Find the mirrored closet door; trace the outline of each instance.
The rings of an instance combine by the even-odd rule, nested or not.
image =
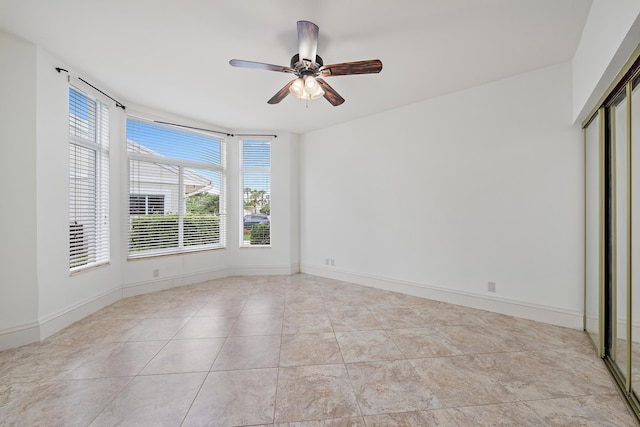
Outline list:
[[[631,305],[630,325],[631,331],[631,353],[630,357],[631,369],[631,388],[634,392],[637,401],[640,394],[640,75],[634,78],[631,84],[630,104],[631,108],[630,114],[631,168],[632,172],[630,181],[631,185],[632,228],[630,233],[632,251],[630,264],[632,273],[631,282],[631,293],[630,297]]]
[[[612,302],[606,309],[610,331],[610,338],[607,342],[608,346],[606,353],[614,363],[623,381],[627,383],[629,365],[627,360],[629,355],[630,329],[627,303],[630,288],[631,270],[630,258],[631,252],[631,241],[629,233],[631,229],[630,178],[631,167],[630,160],[630,148],[628,136],[628,117],[629,108],[626,90],[622,90],[607,109],[607,121],[609,132],[609,138],[610,178],[609,187],[611,204],[611,210],[609,223],[611,240],[610,248],[611,266],[611,275],[607,292]]]
[[[640,59],[636,58],[634,63],[606,97],[598,110],[584,123],[585,195],[585,273],[584,328],[591,338],[598,354],[603,358],[617,384],[640,420]]]

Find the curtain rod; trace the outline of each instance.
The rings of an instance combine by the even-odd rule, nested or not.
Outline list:
[[[251,136],[249,137],[255,136],[259,136],[272,137],[277,138],[278,136],[274,134],[234,134],[234,136]]]
[[[78,79],[89,86],[108,98],[115,102],[116,106],[116,107],[121,108],[126,111],[126,106],[114,98],[98,88],[87,81],[80,77],[78,77]],[[56,67],[55,69],[59,73],[63,71],[67,73],[69,73],[69,71],[65,69],[60,67]]]
[[[179,124],[161,121],[156,121],[154,120],[155,123],[164,124],[179,127],[185,128],[202,131],[228,136],[235,136],[232,134],[220,131],[213,130],[195,127]]]
[[[238,136],[249,137],[255,137],[259,136],[272,137],[277,138],[278,136],[274,134],[232,134],[225,132],[195,127],[173,123],[161,121],[153,121],[156,123],[169,125],[179,127],[202,131],[224,135],[230,137]],[[126,106],[119,101],[85,80],[79,76],[78,78],[79,80],[91,87],[103,95],[110,99],[116,103],[116,107],[126,110]],[[56,71],[59,73],[63,71],[69,74],[69,71],[65,69],[60,67],[55,67]]]
[[[161,121],[154,120],[155,123],[168,125],[185,128],[202,131],[224,135],[229,137],[240,136],[265,136],[277,138],[277,135],[273,134],[234,134],[208,129],[179,124],[169,122]]]

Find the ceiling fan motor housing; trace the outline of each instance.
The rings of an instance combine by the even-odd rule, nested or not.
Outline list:
[[[317,76],[320,74],[319,69],[323,66],[323,62],[322,58],[317,54],[315,58],[315,62],[305,59],[300,60],[299,54],[295,54],[291,59],[290,66],[295,70],[297,75],[301,77],[308,75]]]

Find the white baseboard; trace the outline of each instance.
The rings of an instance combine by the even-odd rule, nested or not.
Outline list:
[[[623,339],[624,341],[627,337],[627,327],[625,319],[618,319],[617,326],[617,333],[618,339]],[[636,343],[640,341],[640,323],[637,321],[632,321],[631,324],[632,334],[632,338]]]
[[[295,274],[300,272],[300,265],[296,263],[296,264],[276,266],[268,265],[259,265],[243,266],[239,265],[230,267],[231,271],[231,276],[242,276],[271,275],[288,275]]]
[[[83,318],[121,299],[122,297],[122,291],[119,287],[105,292],[86,301],[82,302],[53,314],[40,319],[40,341],[48,337]]]
[[[0,351],[21,346],[35,342],[40,340],[40,332],[39,323],[35,322],[35,323],[26,324],[0,331]]]
[[[586,325],[586,330],[592,332],[599,332],[599,321],[597,316],[590,315],[586,315],[586,322],[585,327]]]
[[[123,297],[129,297],[168,289],[181,286],[199,283],[211,280],[220,279],[225,277],[238,276],[273,275],[290,275],[300,272],[300,265],[296,263],[291,265],[279,266],[261,265],[239,266],[230,266],[218,269],[165,278],[156,279],[148,281],[123,285]]]
[[[41,319],[37,322],[23,325],[10,329],[0,330],[0,351],[17,347],[45,339],[55,333],[91,314],[117,301],[122,298],[122,292],[120,288],[116,288],[105,292],[99,295],[70,307],[64,309]]]
[[[123,285],[122,290],[124,298],[168,289],[181,286],[213,280],[230,276],[232,270],[228,268],[219,268],[221,269],[211,270],[204,272],[198,272],[190,274],[165,278],[161,278],[148,281]]]
[[[295,263],[290,265],[275,266],[265,265],[234,266],[166,278],[161,278],[149,281],[125,284],[60,311],[41,318],[36,322],[0,330],[0,351],[17,347],[45,339],[75,322],[123,298],[159,291],[171,288],[213,280],[231,276],[250,275],[290,275],[300,272],[300,263]]]
[[[376,288],[474,308],[551,324],[577,329],[583,329],[583,314],[579,312],[508,299],[477,294],[393,279],[373,276],[330,268],[305,264],[301,264],[301,272],[313,275],[330,278]]]

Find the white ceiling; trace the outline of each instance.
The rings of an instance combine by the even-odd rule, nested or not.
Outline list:
[[[180,0],[0,0],[0,28],[42,46],[61,61],[60,66],[70,67],[125,103],[132,103],[199,120],[235,131],[259,130],[305,132],[569,60],[574,55],[592,0]],[[347,101],[336,108],[322,99],[306,104],[290,96],[276,106],[265,102],[292,78],[289,74],[231,67],[227,62],[234,58],[288,66],[291,56],[297,53],[296,23],[299,19],[312,21],[320,27],[318,50],[326,64],[367,59],[381,59],[384,65],[381,74],[333,77],[326,79]]]

